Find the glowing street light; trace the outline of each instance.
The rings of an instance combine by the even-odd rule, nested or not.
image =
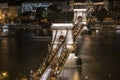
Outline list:
[[[4,72],[0,74],[5,77],[6,76],[9,74],[7,72]]]
[[[7,80],[8,78],[8,72],[2,72],[0,75],[0,80]]]

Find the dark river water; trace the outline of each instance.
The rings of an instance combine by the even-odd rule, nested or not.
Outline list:
[[[92,34],[86,34],[82,36],[81,35],[80,44],[80,48],[78,52],[79,53],[78,55],[82,60],[82,71],[80,75],[81,77],[81,79],[75,79],[78,80],[120,80],[120,33],[115,31],[101,31],[99,32],[92,32]],[[7,72],[8,74],[9,79],[7,80],[19,80],[20,77],[28,77],[29,75],[30,70],[33,69],[33,70],[37,69],[39,65],[43,60],[43,59],[46,55],[48,51],[48,43],[50,42],[42,41],[32,41],[32,39],[31,38],[19,37],[1,37],[0,40],[0,74],[3,72]]]
[[[120,80],[120,33],[119,31],[115,32],[117,31],[98,31],[100,32],[95,33],[97,32],[92,32],[92,35],[84,35],[81,41],[81,47],[80,45],[79,55],[81,58],[83,63],[82,67],[81,80]]]
[[[9,76],[9,80],[19,80],[15,77],[21,78],[19,77],[24,77],[29,76],[29,73],[31,69],[35,69],[38,68],[39,64],[42,62],[44,57],[46,56],[48,48],[47,50],[47,48],[48,42],[40,41],[32,41],[31,38],[19,37],[3,37],[5,38],[0,38],[0,70],[1,74],[3,72],[7,72]]]

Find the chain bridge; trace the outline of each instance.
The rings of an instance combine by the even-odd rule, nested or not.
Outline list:
[[[66,62],[70,54],[74,54],[74,52],[78,46],[77,45],[78,40],[81,34],[82,33],[86,32],[88,29],[87,30],[87,25],[89,21],[87,18],[88,14],[88,12],[89,12],[87,8],[89,7],[86,7],[82,8],[84,7],[80,8],[74,8],[73,10],[74,14],[73,23],[52,23],[51,27],[52,31],[52,41],[49,45],[48,47],[49,53],[47,54],[49,54],[45,59],[44,61],[35,72],[33,71],[31,71],[30,76],[30,80],[58,80],[58,78],[60,74],[63,69]],[[86,3],[75,3],[74,6],[78,5],[79,4],[81,6],[81,5],[83,6],[87,6],[83,4],[87,4]],[[104,3],[100,3],[100,5],[104,5]],[[96,4],[98,4],[97,2]],[[92,6],[88,6],[90,7]]]

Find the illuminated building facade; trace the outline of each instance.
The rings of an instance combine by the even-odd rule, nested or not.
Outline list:
[[[22,13],[28,11],[36,12],[36,9],[40,7],[47,7],[51,5],[53,3],[46,2],[42,3],[38,2],[24,2],[26,3],[22,3]]]
[[[5,19],[7,18],[8,10],[8,3],[1,3],[0,6],[0,23],[5,23]]]

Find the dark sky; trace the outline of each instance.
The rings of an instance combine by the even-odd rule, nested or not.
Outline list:
[[[0,2],[16,2],[16,1],[25,2],[25,1],[65,1],[65,0],[0,0]],[[74,0],[74,1],[86,1],[86,0]],[[103,0],[92,0],[92,1],[103,1]],[[67,0],[66,0],[67,1]],[[69,1],[69,0],[68,0]]]
[[[0,2],[6,2],[7,1],[7,2],[22,1],[24,2],[24,1],[65,1],[65,0],[0,0]],[[86,1],[86,0],[74,0],[74,1]],[[103,1],[103,0],[92,0],[92,1]],[[116,0],[119,1],[119,0]],[[109,1],[109,0],[108,0]],[[111,0],[110,1],[111,1]]]

